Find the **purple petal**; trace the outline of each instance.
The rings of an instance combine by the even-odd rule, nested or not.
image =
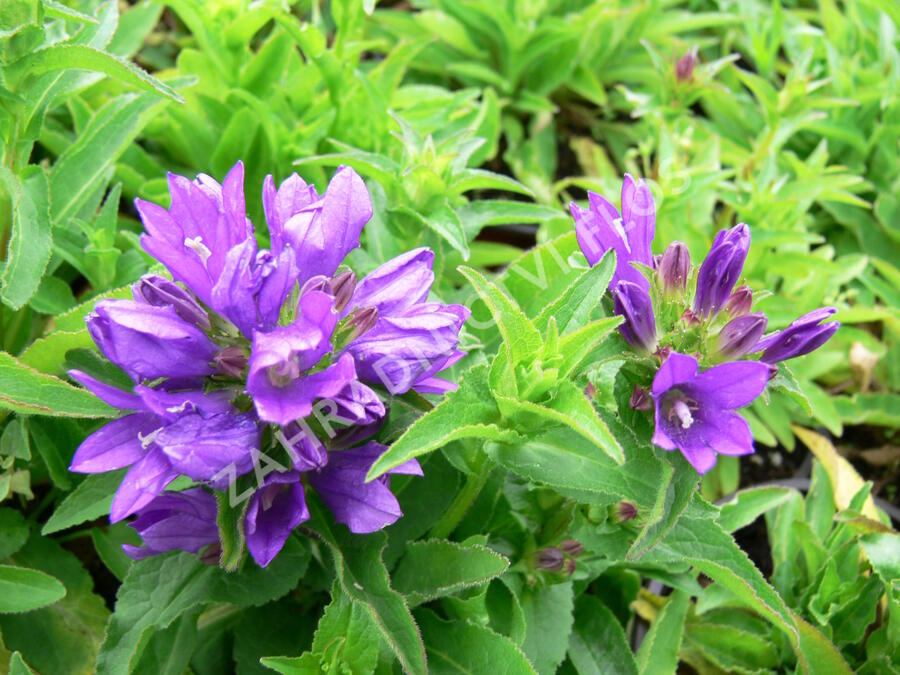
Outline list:
[[[66,372],[70,377],[78,382],[96,396],[113,407],[126,410],[143,410],[146,408],[138,396],[133,393],[123,391],[117,387],[104,383],[81,371],[72,369]]]
[[[221,479],[221,474],[226,467],[233,467],[233,472],[225,475],[241,475],[253,469],[253,452],[258,450],[260,431],[254,418],[249,415],[222,414],[208,417],[193,413],[184,415],[173,423],[163,428],[156,437],[156,444],[164,452],[173,468],[195,480],[204,481]]]
[[[731,409],[742,407],[750,403],[762,393],[769,379],[769,369],[766,364],[754,361],[741,361],[721,364],[709,369],[695,377],[690,383],[690,392],[704,405],[713,405],[718,408]]]
[[[352,533],[368,533],[380,530],[396,521],[402,514],[399,504],[390,490],[386,480],[376,480],[366,483],[365,476],[372,464],[388,448],[373,442],[360,447],[331,453],[328,465],[316,474],[310,474],[310,482],[327,506],[331,509],[337,522],[346,524]]]
[[[286,222],[294,215],[318,201],[319,197],[314,186],[307,184],[298,174],[294,173],[283,181],[277,190],[272,176],[268,175],[264,181],[263,192],[263,203],[265,216],[271,236],[271,244],[273,252],[277,255],[282,251],[282,233]]]
[[[262,567],[266,567],[280,551],[293,530],[301,523],[309,519],[310,515],[305,500],[305,496],[299,473],[294,472],[268,474],[262,487],[255,492],[249,503],[244,526],[248,548],[255,561]]]
[[[679,385],[690,382],[696,374],[698,369],[698,363],[693,357],[673,351],[662,364],[654,377],[652,388],[652,393],[654,397],[660,396],[670,389]]]
[[[427,297],[434,279],[432,268],[435,254],[427,248],[419,248],[398,256],[377,268],[358,283],[346,310],[348,312],[356,307],[375,307],[378,311],[379,316],[389,316],[400,313],[416,304],[423,302]]]
[[[215,498],[200,488],[192,488],[181,492],[167,492],[154,499],[139,511],[137,519],[128,524],[141,536],[144,545],[140,547],[123,544],[123,550],[132,558],[139,559],[173,550],[181,550],[197,553],[204,547],[218,541],[218,529],[216,521],[217,509]]]
[[[115,523],[125,518],[139,510],[148,504],[163,491],[166,486],[178,476],[177,472],[173,470],[164,454],[156,449],[152,449],[127,472],[114,497],[110,512],[110,522]]]
[[[114,470],[128,466],[140,460],[146,453],[146,444],[151,443],[154,432],[160,428],[159,420],[155,416],[144,413],[137,413],[111,421],[93,433],[84,440],[76,451],[69,468],[72,471],[80,473],[100,473]]]

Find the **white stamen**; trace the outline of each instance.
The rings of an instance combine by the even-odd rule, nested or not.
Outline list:
[[[673,411],[680,421],[683,429],[687,429],[690,428],[694,421],[688,406],[683,400],[679,399],[673,403]]]
[[[155,442],[155,439],[164,427],[160,427],[152,432],[146,436],[143,435],[142,432],[138,432],[138,438],[140,441],[143,449],[145,449]]]
[[[185,246],[195,252],[201,259],[205,266],[207,261],[211,254],[211,250],[202,243],[202,236],[198,236],[192,239],[190,238],[185,238],[184,243]]]

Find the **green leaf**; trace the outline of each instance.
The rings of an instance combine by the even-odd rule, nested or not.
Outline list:
[[[21,183],[6,167],[0,167],[0,181],[12,199],[12,229],[6,253],[6,264],[0,279],[0,296],[5,304],[16,310],[25,305],[37,291],[46,269],[52,250],[49,189],[47,176],[40,167],[27,167]]]
[[[463,171],[451,187],[452,193],[461,194],[471,190],[505,190],[522,194],[533,198],[534,194],[529,188],[520,182],[508,176],[481,169],[470,169]]]
[[[187,668],[195,647],[197,635],[197,617],[195,613],[189,612],[165,629],[157,632],[151,637],[134,670],[137,675],[183,675]]]
[[[91,418],[115,416],[116,410],[95,397],[88,391],[76,388],[53,376],[41,373],[23,364],[6,352],[0,352],[0,407],[24,414],[49,415],[60,415]]]
[[[433,212],[423,215],[411,208],[401,205],[391,210],[400,213],[432,231],[449,243],[452,248],[459,252],[464,260],[468,260],[470,254],[468,242],[464,229],[457,214],[448,203],[444,203],[440,208]]]
[[[279,656],[263,657],[260,661],[262,665],[274,671],[287,675],[321,675],[320,661],[316,656],[311,653],[306,653],[298,657],[283,657]]]
[[[0,437],[0,456],[6,456],[26,460],[31,460],[31,451],[28,434],[25,428],[25,424],[23,419],[15,418],[6,425]]]
[[[426,646],[430,673],[434,675],[466,674],[495,672],[507,675],[533,675],[537,672],[517,645],[507,637],[498,634],[487,627],[464,621],[444,621],[431,611],[421,610],[416,613]]]
[[[507,559],[487,547],[476,544],[465,545],[445,540],[411,541],[407,546],[406,553],[397,566],[392,576],[392,587],[406,596],[410,605],[415,606],[429,600],[453,594],[461,590],[486,583],[504,572],[509,564]]]
[[[217,505],[217,522],[221,551],[219,562],[221,568],[228,572],[233,572],[240,566],[245,550],[245,537],[243,527],[244,519],[250,500],[245,500],[237,506],[232,506],[229,493],[218,491],[215,494]]]
[[[34,341],[19,355],[19,362],[41,372],[54,375],[62,375],[65,371],[66,352],[72,349],[93,348],[94,343],[86,328],[75,332],[61,331],[56,331]]]
[[[527,626],[525,641],[522,648],[540,675],[552,675],[565,657],[573,622],[573,587],[571,582],[546,586],[537,586],[523,589],[520,599]]]
[[[522,409],[538,414],[556,422],[567,425],[599,448],[618,464],[624,463],[625,459],[624,452],[621,445],[580,388],[570,381],[564,381],[559,384],[555,396],[544,406],[527,402],[520,402]]]
[[[487,387],[487,365],[478,365],[463,374],[457,390],[446,395],[436,407],[421,417],[400,436],[383,455],[378,458],[369,471],[367,481],[372,480],[411,459],[426,454],[455,440],[470,438],[513,442],[519,437],[514,431],[502,429],[495,424],[499,419],[499,413]]]
[[[543,342],[540,333],[515,302],[495,284],[489,281],[480,273],[472,268],[460,267],[459,270],[472,285],[489,310],[503,338],[510,365],[515,366],[528,360],[542,348]]]
[[[657,614],[636,655],[638,671],[641,675],[667,675],[675,672],[678,664],[678,651],[681,644],[685,618],[690,604],[690,595],[677,589],[669,597]]]
[[[116,471],[88,475],[59,505],[43,527],[40,533],[46,536],[103,516],[109,513],[113,497],[126,473],[127,469],[121,469]]]
[[[608,251],[595,265],[584,271],[562,292],[556,300],[546,306],[535,320],[535,325],[540,331],[544,331],[551,316],[556,319],[561,335],[565,335],[581,328],[587,324],[591,314],[599,305],[615,270],[615,251]]]
[[[168,627],[186,612],[210,603],[229,603],[240,606],[260,605],[278,598],[291,591],[305,572],[310,554],[291,536],[282,551],[265,570],[249,563],[240,572],[230,573],[205,565],[196,555],[184,553],[155,556],[134,562],[117,594],[116,608],[111,618],[97,659],[96,672],[100,674],[130,672],[135,666],[153,634]]]
[[[640,510],[650,508],[656,503],[658,494],[665,481],[664,466],[649,449],[626,448],[626,463],[619,465],[571,429],[560,428],[533,435],[519,443],[487,443],[484,449],[492,459],[512,471],[532,481],[550,486],[562,491],[573,490],[580,493],[579,500],[589,500],[592,495],[599,501],[626,499],[636,504]]]
[[[568,334],[562,336],[559,342],[558,351],[563,357],[563,361],[559,368],[559,378],[569,377],[578,366],[595,351],[598,346],[622,321],[621,317],[612,317],[598,320],[590,323]]]
[[[60,581],[49,575],[37,570],[7,565],[0,565],[0,613],[17,613],[31,611],[56,602],[63,598],[66,593],[66,588]]]
[[[637,667],[623,628],[613,613],[601,602],[593,596],[585,594],[578,599],[575,606],[574,627],[569,639],[568,656],[579,675],[592,675],[605,672],[614,673],[618,675],[637,675]]]
[[[66,226],[69,220],[79,212],[99,190],[103,189],[117,159],[131,143],[148,121],[166,104],[165,100],[151,94],[124,94],[110,100],[97,111],[76,141],[67,147],[54,164],[50,174],[51,218],[55,226]],[[74,329],[60,326],[63,331]],[[83,326],[77,325],[75,331]]]
[[[86,45],[70,44],[53,44],[30,53],[10,66],[18,78],[27,75],[38,75],[53,71],[73,69],[100,72],[137,88],[183,103],[183,99],[170,87],[150,75],[130,62],[108,53]]]
[[[353,535],[342,525],[332,526],[321,504],[316,500],[310,499],[310,509],[315,515],[314,526],[332,550],[338,579],[345,593],[354,601],[364,606],[407,673],[418,675],[426,673],[425,650],[418,629],[402,596],[391,588],[389,575],[380,556],[387,540],[383,532],[365,536]]]
[[[735,493],[729,501],[722,505],[718,521],[719,525],[727,532],[733,532],[752,523],[760,516],[784,503],[794,491],[783,487],[772,486],[746,489]]]
[[[665,489],[660,491],[654,507],[643,515],[644,524],[628,551],[627,558],[632,561],[643,556],[660,542],[677,523],[688,507],[696,491],[699,478],[693,468],[679,452],[661,460],[666,474]],[[667,460],[674,462],[674,467],[669,466]]]
[[[29,528],[24,517],[19,511],[7,508],[0,508],[0,561],[1,561],[14,554],[24,545],[28,538],[29,534]]]
[[[9,663],[8,668],[9,675],[36,675],[34,671],[27,665],[22,656],[18,651],[12,653]]]
[[[352,674],[372,672],[377,662],[380,642],[378,631],[364,605],[350,599],[341,589],[339,584],[335,583],[332,592],[332,601],[326,608],[320,619],[313,640],[312,651],[326,672],[343,672],[349,670]]]

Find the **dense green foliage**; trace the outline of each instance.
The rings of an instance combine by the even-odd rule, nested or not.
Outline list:
[[[900,537],[878,504],[900,500],[900,5],[890,0],[779,2],[716,0],[418,0],[396,3],[367,0],[159,0],[126,7],[115,0],[3,0],[0,25],[0,664],[15,673],[236,672],[331,673],[412,672],[673,673],[681,661],[701,672],[900,672]],[[462,340],[469,354],[453,371],[460,388],[435,405],[413,395],[393,410],[383,438],[393,443],[371,476],[418,456],[425,476],[392,478],[405,517],[382,533],[354,537],[311,500],[312,519],[266,570],[248,561],[229,573],[184,552],[132,562],[120,549],[138,538],[129,527],[104,520],[122,473],[82,477],[66,471],[78,443],[116,411],[66,379],[66,369],[103,369],[83,319],[100,297],[128,297],[130,284],[156,264],[141,248],[134,197],[167,204],[166,172],[222,177],[239,158],[247,167],[248,217],[262,219],[258,187],[269,172],[279,181],[296,171],[322,188],[335,167],[348,164],[365,177],[376,211],[350,261],[360,274],[412,247],[434,249],[437,297],[473,308]],[[629,406],[631,369],[603,295],[612,272],[611,258],[589,269],[578,251],[568,204],[590,190],[616,196],[624,172],[645,177],[657,200],[657,244],[682,239],[698,263],[718,229],[741,221],[752,225],[753,244],[744,272],[775,328],[814,308],[833,304],[843,325],[832,341],[784,370],[771,394],[743,411],[756,437],[756,457],[724,457],[701,481],[681,457],[652,448],[647,419]],[[579,542],[559,570],[540,567],[540,551]],[[779,486],[756,484],[787,477],[812,453],[811,479]]]

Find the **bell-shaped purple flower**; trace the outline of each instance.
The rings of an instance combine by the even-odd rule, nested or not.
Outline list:
[[[147,274],[131,287],[135,301],[158,307],[172,307],[179,317],[205,331],[209,330],[211,326],[208,314],[198,303],[195,297],[176,283],[160,276]]]
[[[686,245],[678,240],[670,244],[660,259],[656,269],[663,291],[670,295],[683,293],[686,289],[687,281],[690,274],[691,264],[690,254]]]
[[[116,522],[138,511],[151,502],[181,472],[196,480],[208,480],[220,473],[227,478],[250,470],[252,453],[258,451],[258,430],[242,416],[235,413],[225,393],[207,394],[198,391],[167,392],[138,385],[131,394],[101,382],[82,372],[72,370],[69,375],[107,403],[134,412],[108,423],[87,437],[76,451],[69,469],[81,473],[101,473],[130,466],[113,500],[109,520]],[[191,435],[189,450],[183,443],[186,434]]]
[[[414,387],[421,392],[443,393],[454,386],[436,375],[465,355],[457,349],[461,327],[470,314],[464,306],[426,302],[434,277],[432,269],[434,254],[426,248],[420,248],[392,259],[372,272],[359,282],[343,313],[354,311],[354,316],[367,310],[374,310],[373,317],[378,319],[370,329],[363,331],[347,345],[346,351],[353,355],[360,379],[373,384],[381,384],[394,394],[403,393]]]
[[[123,549],[132,559],[140,559],[174,550],[179,550],[197,553],[206,546],[218,542],[219,536],[216,519],[217,507],[215,498],[200,488],[191,488],[181,492],[166,492],[155,498],[138,511],[137,518],[128,525],[140,534],[143,546],[123,545]]]
[[[333,309],[333,297],[320,291],[309,291],[301,296],[298,307],[299,315],[292,324],[266,332],[255,332],[249,366],[247,389],[253,397],[257,412],[262,420],[282,425],[311,414],[313,400],[335,396],[357,375],[351,355],[343,355],[332,364],[322,369],[310,372],[333,349],[330,340],[338,318]]]
[[[282,182],[280,186],[276,189],[273,177],[269,175],[265,178],[263,186],[263,202],[264,212],[270,234],[270,238],[272,250],[276,255],[280,253],[283,247],[283,233],[285,225],[290,218],[304,209],[319,201],[319,196],[314,185],[307,184],[298,174],[294,173]]]
[[[810,353],[821,346],[831,338],[840,326],[839,322],[834,321],[825,323],[819,323],[833,315],[837,310],[832,307],[825,307],[810,312],[797,319],[784,329],[764,338],[757,343],[754,351],[764,351],[760,359],[767,363],[775,363]]]
[[[258,565],[265,568],[281,550],[294,528],[309,519],[310,515],[305,500],[304,488],[300,480],[300,473],[292,471],[270,473],[264,480],[262,485],[251,497],[244,520],[244,529],[248,550]]]
[[[277,257],[267,250],[257,251],[255,239],[250,238],[231,249],[227,255],[218,280],[211,293],[214,308],[238,327],[245,337],[252,338],[254,331],[270,331],[277,325],[282,307],[294,289],[299,274],[291,247],[284,247]]]
[[[364,226],[371,218],[373,211],[371,200],[364,182],[354,170],[348,167],[340,167],[332,179],[325,193],[319,200],[309,204],[292,214],[282,224],[281,220],[287,212],[286,207],[282,210],[276,205],[278,194],[272,201],[271,218],[269,225],[273,235],[273,252],[280,253],[280,247],[289,245],[294,253],[301,284],[313,276],[320,275],[331,277],[349,252],[359,246],[359,237]],[[296,204],[303,202],[303,198],[297,199],[297,192],[303,193],[302,188],[295,190],[293,200],[284,200]]]
[[[364,478],[374,463],[388,448],[373,441],[360,447],[329,453],[328,464],[318,472],[309,474],[309,482],[333,513],[337,522],[346,524],[352,533],[369,533],[379,530],[396,521],[402,514],[399,504],[389,488],[389,476],[386,475],[367,483]],[[417,460],[413,459],[393,469],[388,473],[397,474],[423,475]]]
[[[716,339],[717,355],[723,359],[734,359],[759,350],[755,347],[765,331],[767,324],[767,317],[762,313],[754,313],[736,317],[728,322],[722,329]]]
[[[749,249],[751,237],[749,227],[743,223],[728,230],[721,230],[716,236],[709,252],[699,270],[693,309],[695,315],[704,318],[716,313],[725,306],[735,285],[740,278]]]
[[[135,203],[147,233],[141,236],[141,244],[147,252],[166,266],[176,280],[184,283],[207,305],[215,307],[211,300],[213,286],[217,283],[229,251],[235,246],[253,236],[252,227],[246,216],[243,182],[245,169],[239,161],[227,175],[221,186],[211,177],[201,174],[193,181],[172,173],[168,177],[171,205],[167,210],[155,204],[138,199]]]
[[[655,427],[653,443],[667,451],[678,449],[699,473],[706,473],[716,462],[716,453],[728,455],[746,455],[754,452],[752,435],[746,421],[733,410],[748,404],[761,394],[770,378],[767,364],[754,361],[741,361],[721,364],[699,373],[696,358],[673,351],[662,364],[654,377],[651,393],[655,404]]]
[[[214,371],[213,360],[218,348],[201,329],[181,318],[173,306],[156,306],[128,300],[104,300],[97,303],[93,312],[87,316],[87,327],[96,344],[106,357],[125,371],[136,381],[166,377],[190,377],[207,375]]]
[[[651,298],[647,290],[640,286],[629,281],[619,281],[613,292],[615,314],[623,317],[624,321],[620,326],[620,331],[624,339],[636,349],[646,352],[651,352],[655,349],[657,342],[657,333]]]
[[[456,349],[459,341],[459,332],[470,311],[461,305],[445,305],[437,303],[420,303],[392,316],[379,316],[373,328],[350,343],[345,350],[355,358],[359,378],[363,381],[382,385],[392,394],[403,393],[414,387],[420,391],[446,391],[452,384],[434,376],[457,361],[463,354]]]
[[[595,192],[589,192],[589,209],[585,210],[573,203],[569,206],[575,221],[578,242],[590,265],[596,264],[607,250],[613,249],[616,253],[616,269],[609,286],[611,291],[620,280],[627,280],[645,289],[649,287],[648,280],[630,264],[635,261],[651,267],[653,263],[651,244],[655,234],[655,203],[649,187],[641,179],[636,183],[630,175],[626,174],[621,195],[622,214],[607,200]]]

